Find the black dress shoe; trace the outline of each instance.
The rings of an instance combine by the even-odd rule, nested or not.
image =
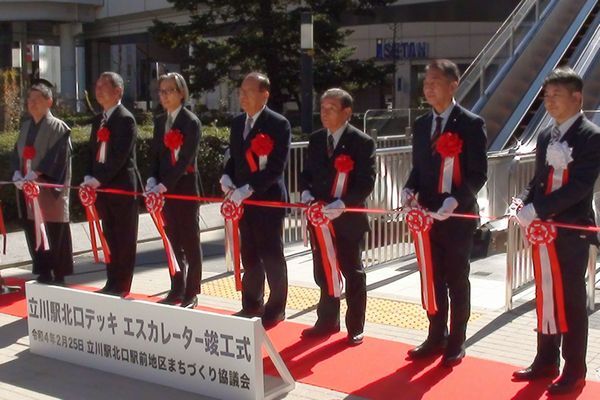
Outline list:
[[[258,311],[254,311],[242,309],[242,310],[239,311],[233,314],[233,316],[241,317],[245,318],[262,317],[263,312]]]
[[[446,351],[443,356],[441,362],[443,366],[448,367],[452,367],[460,364],[462,360],[465,356],[465,350],[462,345],[458,350]]]
[[[361,332],[362,333],[354,334],[355,335],[348,334],[347,339],[349,345],[351,346],[355,346],[359,345],[363,342],[364,338],[364,334]]]
[[[113,288],[107,285],[104,286],[104,287],[100,289],[95,291],[95,293],[106,294],[110,295],[113,294]]]
[[[340,331],[340,325],[315,325],[315,326],[303,330],[301,334],[302,338],[313,338],[330,336]]]
[[[66,285],[65,284],[65,278],[63,277],[55,277],[53,281],[52,282],[53,285],[62,286]]]
[[[181,302],[182,301],[182,297],[179,293],[169,292],[167,296],[164,298],[158,301],[159,304],[174,305]]]
[[[428,339],[420,345],[408,351],[408,358],[412,360],[428,358],[428,357],[435,356],[442,354],[447,345],[447,341],[445,339],[440,341],[435,341]]]
[[[182,300],[181,307],[190,309],[194,309],[198,304],[197,296],[192,296],[194,297],[187,298],[187,297]]]
[[[553,395],[557,395],[571,393],[585,386],[585,377],[578,377],[571,375],[567,375],[563,374],[557,381],[549,385],[547,389],[548,394]]]
[[[285,320],[285,314],[280,314],[274,317],[268,317],[263,315],[262,320],[262,324],[265,330],[273,327],[280,323],[281,321]]]
[[[514,381],[529,381],[546,378],[556,378],[559,374],[559,368],[557,364],[539,365],[534,364],[524,369],[513,372],[512,376]]]
[[[51,276],[49,275],[40,275],[36,278],[36,282],[42,284],[49,284],[53,281]]]

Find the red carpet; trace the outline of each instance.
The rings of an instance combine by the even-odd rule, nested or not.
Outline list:
[[[300,340],[300,332],[307,326],[291,322],[284,322],[268,331],[268,335],[278,350],[292,374],[297,381],[371,399],[394,400],[434,399],[439,400],[469,399],[478,400],[501,399],[523,400],[546,399],[545,388],[551,381],[541,381],[530,384],[511,382],[510,378],[515,366],[468,356],[459,366],[452,369],[438,366],[439,359],[414,362],[405,361],[405,355],[410,346],[397,342],[367,337],[361,346],[347,347],[344,333],[340,333],[325,340]],[[26,304],[23,291],[19,293],[0,296],[0,312],[21,317],[26,317]],[[600,400],[600,383],[588,381],[581,393],[553,397],[559,399]],[[276,375],[275,370],[268,360],[264,369],[267,374]],[[132,298],[154,301],[158,298],[132,294]],[[23,281],[7,279],[7,285],[23,285]],[[75,286],[85,291],[95,288]],[[205,307],[199,307],[204,310],[219,311]]]

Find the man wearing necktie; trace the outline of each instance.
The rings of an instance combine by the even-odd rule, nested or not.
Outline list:
[[[179,73],[171,72],[158,78],[160,103],[167,112],[155,118],[150,160],[150,170],[151,176],[147,179],[146,192],[192,196],[200,196],[198,177],[197,158],[201,133],[201,124],[197,116],[183,106],[189,97],[189,90],[184,78]],[[166,198],[163,210],[167,235],[172,247],[178,265],[171,277],[171,288],[168,294],[160,303],[174,305],[178,303],[185,308],[194,308],[197,304],[197,295],[200,291],[202,264],[202,255],[200,241],[199,216],[199,202]],[[179,142],[177,148],[173,142]]]
[[[269,98],[270,82],[267,76],[258,72],[252,72],[245,77],[239,89],[240,105],[244,112],[233,119],[231,126],[229,143],[230,155],[220,181],[223,192],[238,205],[247,199],[261,201],[288,202],[288,194],[283,175],[288,159],[291,136],[291,129],[289,121],[281,115],[271,110],[266,104]],[[241,259],[243,267],[242,290],[242,309],[235,315],[247,317],[260,316],[265,328],[274,326],[285,318],[288,285],[287,276],[287,266],[283,251],[283,225],[285,209],[265,207],[253,205],[243,205],[244,211],[239,224],[241,240]],[[273,144],[268,154],[260,156],[252,151],[260,141]],[[265,275],[269,286],[270,292],[268,302],[264,302],[264,293]]]
[[[544,81],[543,91],[545,108],[554,121],[553,125],[542,131],[537,138],[536,152],[535,175],[521,195],[513,201],[511,208],[519,210],[516,216],[518,222],[526,229],[535,219],[585,226],[595,225],[592,203],[594,185],[600,170],[600,128],[587,119],[581,111],[583,100],[583,80],[569,67],[562,67],[551,72]],[[515,381],[555,378],[559,374],[560,346],[562,338],[562,354],[565,364],[560,378],[548,387],[548,394],[560,394],[574,391],[584,385],[586,372],[586,355],[588,332],[588,320],[586,306],[586,287],[585,276],[590,244],[597,244],[596,233],[557,227],[553,243],[556,253],[558,270],[551,280],[544,279],[543,263],[536,271],[536,295],[538,326],[536,358],[529,367],[512,373]],[[563,324],[559,323],[561,314],[565,317]],[[559,329],[549,329],[555,325]],[[546,292],[549,283],[551,290]]]
[[[138,192],[138,176],[135,152],[136,148],[137,129],[134,117],[121,103],[124,89],[123,79],[119,74],[112,72],[103,72],[98,79],[95,88],[96,99],[103,108],[103,114],[96,117],[93,121],[89,143],[89,155],[86,173],[82,185],[94,188],[111,189],[118,189],[131,192]],[[136,256],[138,225],[138,197],[103,193],[98,193],[96,205],[110,252],[110,261],[107,265],[107,283],[99,292],[124,297],[130,292]]]
[[[375,143],[373,139],[348,123],[352,113],[353,99],[349,93],[342,89],[334,88],[326,91],[321,98],[320,114],[322,123],[324,128],[313,133],[309,140],[305,165],[300,177],[301,199],[302,203],[322,202],[326,204],[323,209],[323,213],[331,222],[333,229],[332,238],[334,255],[338,265],[332,267],[339,270],[345,279],[345,290],[347,309],[345,321],[348,333],[347,340],[350,345],[362,344],[366,306],[366,276],[362,263],[362,252],[364,245],[364,237],[369,228],[367,213],[343,212],[346,207],[365,208],[367,199],[373,190],[376,172],[375,165]],[[317,308],[317,321],[313,327],[306,329],[302,332],[302,337],[320,337],[330,335],[340,331],[340,293],[332,292],[327,277],[328,266],[322,260],[332,258],[327,255],[330,250],[320,244],[325,242],[318,239],[317,228],[311,226],[311,245],[313,254],[314,274],[315,280],[320,289],[320,298]],[[344,174],[344,184],[340,184],[340,169],[335,167],[345,160],[352,166]]]
[[[433,110],[415,120],[413,130],[412,170],[401,194],[402,206],[407,208],[418,207],[425,209],[435,219],[429,232],[431,247],[432,279],[436,309],[432,312],[428,310],[429,328],[427,339],[420,345],[408,352],[409,359],[420,359],[442,354],[442,365],[450,367],[460,363],[465,354],[464,344],[466,337],[466,328],[470,313],[469,259],[475,230],[477,225],[476,220],[451,217],[451,213],[478,214],[476,195],[487,180],[486,134],[484,120],[455,103],[454,94],[458,86],[460,75],[456,64],[448,60],[436,60],[427,65],[423,88],[423,94]],[[459,154],[454,157],[453,168],[442,168],[446,163],[440,141],[446,141],[451,138],[463,144]],[[448,312],[450,306],[450,325],[448,330]]]

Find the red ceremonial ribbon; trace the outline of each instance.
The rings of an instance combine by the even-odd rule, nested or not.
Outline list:
[[[23,150],[24,167],[23,171],[25,176],[30,170],[31,172],[31,164],[34,157],[35,159],[36,153],[36,149],[32,146],[25,146]]]
[[[164,198],[162,194],[150,192],[145,195],[145,204],[146,208],[150,214],[152,219],[155,224],[163,242],[167,258],[170,276],[172,277],[177,273],[181,271],[176,258],[171,244],[167,236],[165,229],[166,225],[162,213],[164,202]]]
[[[4,256],[6,254],[7,240],[7,233],[4,221],[2,206],[2,202],[0,200],[0,234],[2,234],[3,238],[3,252]]]
[[[175,165],[178,159],[178,155],[181,147],[183,143],[183,135],[179,129],[170,129],[165,135],[163,139],[164,145],[170,150],[171,156],[171,161],[172,165]]]
[[[406,216],[406,220],[408,227],[412,234],[421,278],[421,287],[422,307],[426,310],[428,315],[432,315],[436,314],[438,310],[435,295],[434,277],[433,264],[429,232],[433,223],[432,217],[420,209],[411,209]]]
[[[554,243],[557,233],[555,227],[539,220],[535,220],[527,227],[526,236],[532,247],[532,255],[536,285],[536,307],[538,323],[538,332],[545,334],[567,333],[568,329],[566,318],[565,303],[563,285],[559,262]]]
[[[336,176],[332,187],[331,194],[334,198],[338,198],[342,197],[346,190],[348,182],[348,174],[353,170],[354,166],[354,161],[349,155],[345,154],[339,154],[334,161],[334,167],[336,170]]]
[[[463,141],[457,133],[446,132],[441,134],[435,144],[436,150],[440,155],[442,159],[440,169],[440,173],[438,185],[438,189],[439,193],[451,193],[453,183],[458,187],[461,183],[462,179],[460,169],[459,156],[462,152]]]
[[[237,291],[242,291],[242,286],[240,256],[239,223],[240,220],[243,214],[243,206],[237,204],[229,199],[225,199],[221,206],[221,213],[225,220],[226,246],[234,265],[235,286]]]
[[[45,250],[49,250],[49,244],[45,225],[42,212],[39,203],[40,188],[37,184],[31,181],[28,181],[23,184],[23,192],[28,206],[32,207],[34,219],[34,225],[36,240],[36,250],[42,249]]]
[[[546,190],[546,195],[558,189],[568,182],[568,168],[560,169],[556,169],[550,166],[549,171]]]
[[[338,298],[341,296],[342,288],[342,279],[336,253],[335,238],[335,234],[333,226],[330,220],[323,213],[324,202],[316,202],[309,206],[306,212],[308,221],[313,225],[320,251],[322,264],[324,269],[329,295]]]
[[[97,140],[100,144],[97,153],[96,158],[97,162],[104,163],[106,162],[107,141],[109,141],[111,133],[107,127],[103,126],[98,130],[97,135]]]
[[[258,133],[251,141],[250,146],[246,152],[245,155],[247,161],[251,172],[255,172],[259,170],[263,170],[265,168],[267,159],[274,147],[274,142],[272,138],[268,135],[264,133]],[[254,154],[258,157],[259,161],[259,165],[257,167],[256,161],[255,163]]]
[[[99,216],[95,204],[97,197],[96,190],[89,186],[80,186],[78,194],[81,202],[85,209],[89,227],[90,237],[95,263],[99,262],[98,250],[96,238],[96,230],[100,240],[104,257],[104,262],[109,265],[110,261],[110,250],[101,226]]]

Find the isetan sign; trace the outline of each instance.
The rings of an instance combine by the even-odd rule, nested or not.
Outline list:
[[[424,59],[429,58],[429,42],[414,42],[410,41],[404,42],[395,42],[390,39],[377,39],[376,46],[376,59],[389,60]]]

